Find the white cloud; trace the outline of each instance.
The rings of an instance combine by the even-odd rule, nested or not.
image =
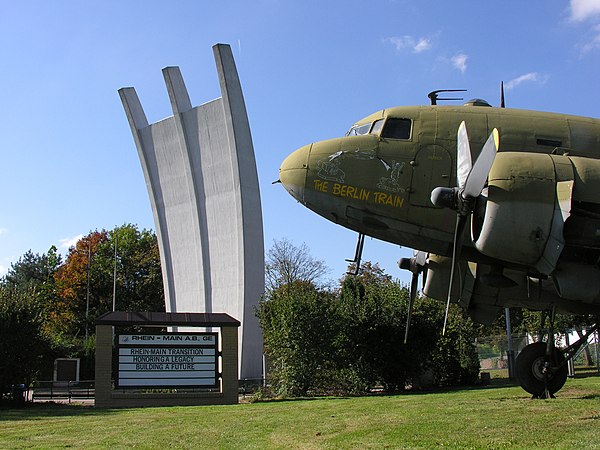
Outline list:
[[[583,56],[590,52],[590,51],[600,49],[600,24],[597,23],[597,19],[600,18],[600,0],[570,0],[569,4],[570,14],[570,20],[573,22],[582,22],[589,20],[596,19],[596,24],[586,34],[587,42],[578,46],[580,51],[580,56]]]
[[[414,53],[419,53],[430,49],[431,47],[431,43],[429,39],[424,38],[420,38],[419,40],[413,48]]]
[[[548,77],[540,74],[536,72],[531,72],[526,74],[522,75],[507,82],[504,86],[506,90],[511,90],[523,83],[528,83],[533,82],[539,84],[544,84],[547,80]]]
[[[62,249],[68,249],[76,245],[77,242],[82,238],[83,238],[83,234],[80,234],[74,237],[70,238],[68,238],[60,239],[59,243],[59,247]]]
[[[6,228],[0,228],[0,236],[8,233],[8,229]]]
[[[576,21],[582,21],[597,15],[600,15],[600,0],[570,0],[571,20]]]
[[[593,36],[591,40],[587,43],[581,46],[581,55],[584,55],[589,52],[596,49],[600,49],[600,24],[594,27],[592,32]]]
[[[459,53],[457,54],[451,58],[452,65],[462,73],[465,73],[467,66],[468,55],[467,55],[463,53]]]
[[[399,37],[391,37],[384,39],[384,41],[393,44],[396,48],[396,50],[400,51],[406,49],[410,49],[414,53],[420,53],[426,51],[430,49],[432,45],[431,40],[423,37],[417,39],[412,36],[406,35]]]
[[[1,277],[7,274],[8,270],[8,268],[6,266],[2,265],[0,265],[0,277]]]

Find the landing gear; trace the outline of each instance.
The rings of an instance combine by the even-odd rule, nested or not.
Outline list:
[[[554,346],[554,326],[556,311],[554,306],[550,311],[543,311],[541,318],[541,328],[543,328],[547,314],[549,319],[548,334],[548,342],[545,343],[540,341],[529,345],[524,348],[518,356],[516,360],[516,372],[517,378],[522,388],[533,395],[533,398],[554,398],[554,393],[561,389],[565,382],[568,374],[568,370],[565,359],[562,352]]]
[[[354,264],[354,268],[352,272],[347,272],[347,274],[355,276],[359,274],[362,255],[364,245],[364,241],[365,235],[359,232],[358,239],[354,259],[346,259],[345,261],[349,263]]]
[[[599,321],[574,343],[563,350],[557,349],[554,345],[554,321],[555,311],[552,310],[549,317],[550,321],[547,343],[541,341],[526,346],[517,357],[515,362],[516,366],[515,372],[521,387],[535,398],[554,398],[553,394],[562,388],[566,381],[568,373],[567,361],[573,358],[578,351],[587,341],[589,336],[600,328]],[[545,317],[541,320],[545,323]]]
[[[546,356],[547,350],[547,343],[541,342],[537,342],[527,346],[521,351],[516,359],[516,375],[521,387],[535,398],[552,398],[554,393],[560,390],[566,382],[568,371],[567,366],[564,362],[564,357],[561,351],[552,346],[552,350],[548,359]]]

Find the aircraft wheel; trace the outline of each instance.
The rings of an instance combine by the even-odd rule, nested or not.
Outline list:
[[[543,371],[546,348],[546,342],[537,342],[526,346],[520,353],[515,360],[516,368],[516,376],[522,388],[535,397],[543,397],[546,388]],[[568,372],[566,364],[556,370],[551,372],[548,377],[547,384],[548,393],[553,394],[560,390],[566,381]],[[564,359],[563,355],[558,349],[554,348],[553,357],[551,362],[554,367],[558,366]]]

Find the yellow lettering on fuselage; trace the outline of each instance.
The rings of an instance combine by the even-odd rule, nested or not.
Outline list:
[[[375,192],[374,197],[375,203],[378,204],[392,206],[397,208],[399,207],[403,207],[404,202],[404,198],[394,194],[390,194],[381,192]]]
[[[336,196],[342,197],[351,198],[362,201],[368,201],[372,193],[364,188],[358,188],[354,186],[336,183],[333,184],[332,194]]]
[[[328,190],[328,181],[324,181],[316,179],[314,181],[314,186],[315,190],[322,192],[327,192]]]
[[[392,193],[388,193],[377,191],[374,192],[367,189],[345,184],[337,183],[333,183],[331,184],[326,181],[315,179],[313,183],[315,191],[329,193],[334,196],[353,199],[364,202],[369,202],[378,205],[382,205],[397,208],[402,208],[404,204],[404,197]]]

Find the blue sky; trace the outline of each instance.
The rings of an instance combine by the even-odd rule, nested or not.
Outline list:
[[[600,0],[462,1],[442,2],[430,1],[376,0],[371,2],[314,0],[192,1],[0,1],[0,189],[3,199],[0,208],[0,275],[26,251],[44,252],[54,244],[64,256],[74,238],[95,229],[110,228],[127,222],[154,229],[149,200],[139,160],[117,90],[134,85],[151,123],[172,114],[160,69],[170,65],[180,66],[194,106],[220,96],[211,47],[215,43],[231,43],[242,83],[252,132],[261,188],[266,248],[276,239],[287,237],[297,244],[306,243],[314,256],[328,263],[331,279],[338,279],[345,270],[344,258],[353,257],[356,235],[315,215],[295,202],[280,185],[271,185],[286,154],[307,143],[343,135],[354,121],[389,106],[426,104],[428,91],[444,88],[467,88],[466,98],[480,97],[498,105],[500,80],[506,82],[506,106],[600,117]],[[407,282],[409,276],[395,268],[396,261],[411,251],[367,238],[363,257],[378,262],[391,274]]]

